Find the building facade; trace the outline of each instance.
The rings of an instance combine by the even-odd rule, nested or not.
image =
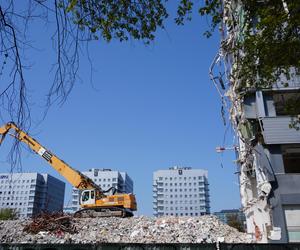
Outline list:
[[[43,211],[53,212],[56,211],[62,211],[63,207],[65,190],[65,183],[52,176],[47,174],[33,173],[0,173],[0,208],[14,208],[20,217],[31,217]]]
[[[222,98],[224,108],[226,107],[237,136],[236,145],[232,145],[236,152],[240,187],[240,192],[242,207],[246,217],[248,233],[252,234],[256,241],[262,243],[277,243],[300,242],[300,126],[300,82],[299,69],[288,67],[289,78],[282,71],[276,81],[258,85],[260,78],[259,71],[256,71],[256,79],[241,80],[242,74],[239,74],[240,62],[244,55],[243,51],[237,49],[230,53],[225,48],[233,48],[244,39],[244,27],[255,27],[255,22],[259,19],[252,18],[250,23],[245,24],[246,9],[242,0],[225,0],[223,7],[224,24],[221,46],[212,64],[210,75]],[[283,4],[280,11],[289,13],[287,1],[277,2],[277,6]],[[256,1],[263,7],[275,8],[271,2],[264,6],[265,1]],[[220,70],[217,65],[222,58],[226,66]],[[277,69],[274,64],[270,71],[275,73]],[[262,34],[253,28],[253,34]],[[258,57],[255,62],[260,62]],[[283,23],[283,27],[289,26]]]
[[[166,170],[159,170],[153,173],[153,197],[154,199],[153,204],[154,216],[198,216],[210,213],[209,186],[208,188],[208,173],[206,170],[183,167],[173,167]]]
[[[81,173],[83,174],[91,179],[105,191],[112,187],[114,187],[119,191],[117,192],[126,193],[133,193],[133,182],[126,172],[112,171],[114,170],[108,169],[99,169],[93,168]],[[72,211],[75,212],[79,210],[80,209],[80,205],[79,201],[80,195],[79,190],[73,187],[72,192]]]
[[[242,136],[248,140],[252,140],[254,142],[251,148],[240,141],[240,147],[245,148],[252,158],[243,154],[243,152],[239,151],[239,158],[248,159],[248,164],[251,163],[254,171],[250,173],[250,169],[246,170],[244,164],[239,165],[243,170],[239,179],[248,181],[253,184],[250,186],[242,185],[242,194],[246,215],[254,213],[256,220],[259,225],[260,230],[268,232],[266,239],[267,242],[300,242],[300,135],[300,131],[290,126],[296,118],[290,111],[285,109],[286,104],[293,100],[300,100],[300,78],[295,78],[290,83],[289,87],[285,87],[278,85],[274,85],[272,89],[261,90],[254,93],[249,93],[244,99],[243,104],[243,114],[245,121],[240,127],[247,128]],[[252,222],[249,219],[247,225],[252,226],[252,232],[256,232]],[[296,109],[296,113],[300,114],[300,104]]]

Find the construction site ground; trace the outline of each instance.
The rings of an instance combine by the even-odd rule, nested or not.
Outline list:
[[[0,243],[19,244],[17,243],[28,244],[87,244],[91,243],[95,244],[104,243],[160,243],[214,243],[218,242],[233,243],[251,243],[252,239],[247,234],[239,232],[235,229],[219,221],[217,217],[208,215],[197,217],[164,217],[154,218],[141,216],[137,217],[123,218],[75,218],[69,215],[52,215],[47,214],[31,219],[24,219],[0,221]]]

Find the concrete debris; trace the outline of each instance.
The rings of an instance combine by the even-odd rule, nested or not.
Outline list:
[[[62,223],[52,219],[52,226],[35,226],[32,220],[26,219],[10,221],[0,221],[0,243],[83,243],[177,243],[214,243],[220,241],[228,243],[251,243],[252,241],[247,234],[241,233],[218,220],[217,217],[208,215],[199,217],[168,217],[152,218],[143,216],[127,218],[75,218],[68,220],[70,224],[67,228],[58,226],[59,230],[53,228],[53,223],[60,225]]]

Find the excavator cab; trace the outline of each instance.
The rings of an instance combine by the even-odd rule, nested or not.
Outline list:
[[[95,204],[95,190],[86,190],[82,191],[81,195],[80,200],[81,205],[86,205]]]

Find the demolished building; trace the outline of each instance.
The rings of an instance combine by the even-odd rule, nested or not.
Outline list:
[[[285,107],[291,102],[299,104],[300,96],[300,81],[299,72],[296,68],[290,67],[290,78],[286,78],[281,74],[279,81],[270,84],[266,87],[255,88],[248,86],[241,88],[242,83],[235,73],[237,63],[243,54],[241,50],[228,54],[228,47],[233,48],[243,34],[243,27],[245,27],[244,12],[242,1],[234,1],[226,0],[222,1],[223,7],[223,25],[221,29],[222,37],[220,49],[214,60],[210,69],[211,78],[217,88],[222,100],[222,114],[227,109],[233,128],[237,137],[234,147],[237,157],[238,172],[242,207],[246,217],[248,233],[253,234],[257,241],[263,243],[271,242],[275,243],[300,242],[300,131],[298,126],[300,117],[300,105],[294,105],[292,112]],[[286,3],[282,0],[283,8],[288,12]]]

